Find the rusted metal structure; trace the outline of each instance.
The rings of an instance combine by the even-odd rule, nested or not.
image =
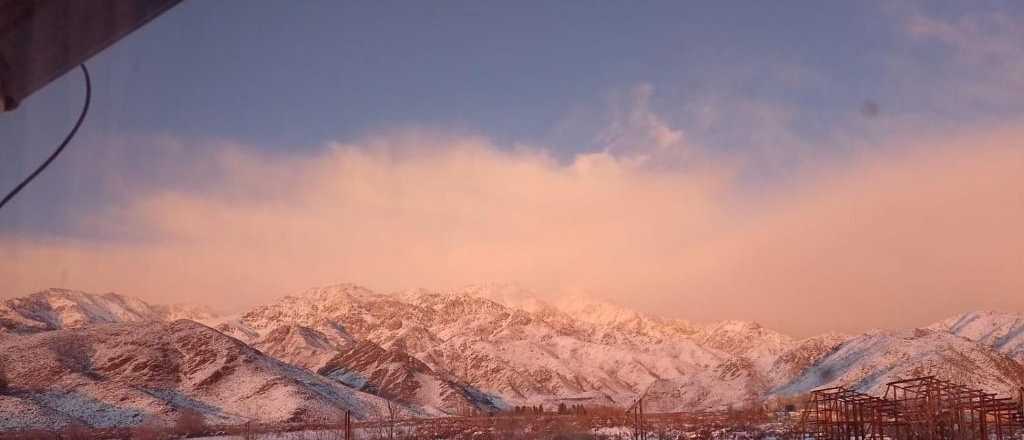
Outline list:
[[[842,387],[813,390],[794,433],[798,439],[859,440],[999,440],[1020,439],[1024,432],[1024,388],[1016,399],[997,395],[930,376],[888,382],[884,397],[872,396]]]
[[[627,410],[627,414],[632,418],[633,428],[633,440],[647,440],[647,433],[645,425],[645,419],[643,402],[646,392],[638,398]]]
[[[344,440],[353,440],[352,424],[351,411],[346,409],[345,413],[344,424]]]

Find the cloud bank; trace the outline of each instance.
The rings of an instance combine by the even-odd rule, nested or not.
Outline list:
[[[88,161],[69,172],[77,181],[102,181],[112,198],[75,214],[76,230],[64,237],[0,234],[0,296],[14,296],[53,286],[126,293],[161,302],[195,301],[229,309],[266,301],[307,287],[349,281],[386,291],[418,287],[444,288],[485,281],[514,281],[547,296],[584,292],[660,315],[704,321],[730,318],[752,319],[799,336],[827,330],[855,332],[872,327],[910,327],[977,307],[1024,312],[1024,120],[1020,120],[1021,74],[1018,25],[1001,15],[981,15],[950,22],[911,14],[904,31],[917,43],[938,45],[952,55],[942,69],[922,69],[911,60],[895,62],[892,79],[928,85],[908,87],[925,104],[997,116],[956,122],[908,111],[865,118],[857,111],[820,140],[796,135],[790,126],[805,115],[777,102],[711,95],[685,112],[692,123],[682,129],[652,109],[653,88],[644,84],[628,93],[598,136],[599,148],[567,158],[541,145],[500,145],[486,137],[431,130],[388,132],[300,153],[268,153],[252,147],[221,142],[141,139],[158,147],[139,149],[121,138],[87,150],[112,170],[155,166],[148,171],[105,176]],[[799,68],[785,71],[797,88],[834,86]],[[713,140],[732,139],[743,148],[707,147]]]
[[[51,286],[122,292],[165,301],[203,301],[225,306],[256,303],[309,286],[350,280],[387,291],[415,287],[453,287],[478,281],[516,281],[547,295],[584,291],[650,312],[699,320],[746,317],[801,335],[826,329],[853,331],[873,326],[911,325],[968,308],[1024,309],[1024,128],[983,129],[940,139],[908,139],[898,145],[812,167],[785,185],[754,191],[739,184],[731,166],[696,165],[667,169],[607,152],[584,154],[562,164],[537,147],[499,148],[486,139],[420,131],[382,135],[351,144],[334,144],[320,153],[299,158],[253,152],[242,147],[211,147],[206,155],[178,167],[179,178],[211,180],[202,191],[157,189],[129,192],[123,204],[82,216],[82,228],[139,239],[122,241],[27,240],[9,237],[3,242],[0,275],[10,296]]]

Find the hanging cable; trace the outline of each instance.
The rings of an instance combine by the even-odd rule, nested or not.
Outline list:
[[[62,152],[75,135],[82,124],[90,106],[91,98],[91,81],[90,76],[85,64],[81,64],[80,67],[85,79],[86,92],[84,104],[82,111],[72,129],[67,135],[54,152],[35,170],[4,197],[0,204],[0,210],[30,182],[35,178],[53,162]]]

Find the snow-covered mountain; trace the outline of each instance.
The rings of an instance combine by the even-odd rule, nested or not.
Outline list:
[[[23,297],[7,300],[0,304],[0,327],[3,331],[19,333],[30,333],[39,331],[81,327],[94,324],[128,322],[138,322],[160,320],[159,314],[145,302],[134,298],[111,293],[98,295],[63,289],[50,289]]]
[[[651,409],[669,411],[753,404],[766,398],[797,395],[822,386],[843,385],[879,394],[888,380],[930,374],[1005,394],[1024,384],[1024,367],[1020,366],[1022,318],[1012,315],[973,312],[934,324],[925,329],[867,333],[856,337],[831,333],[797,340],[752,322],[728,321],[701,325],[649,316],[613,304],[580,297],[545,300],[516,285],[484,284],[443,291],[419,289],[387,295],[348,283],[302,291],[231,317],[219,317],[198,308],[154,306],[116,293],[99,295],[52,289],[0,304],[0,341],[6,353],[36,353],[49,334],[99,336],[100,329],[119,328],[116,324],[142,327],[157,346],[134,340],[121,342],[147,347],[143,357],[160,355],[195,331],[232,349],[213,357],[232,366],[240,360],[231,350],[284,369],[276,377],[303,377],[298,381],[320,390],[341,390],[372,408],[385,399],[396,401],[408,411],[432,415],[494,410],[516,405],[556,404],[560,402],[626,406],[646,391]],[[185,379],[177,388],[180,395],[221,409],[207,412],[212,417],[233,417],[244,412],[246,402],[208,401],[216,396],[189,387]],[[149,367],[130,367],[104,372],[102,383],[137,384],[135,373]],[[345,405],[322,395],[312,399],[333,408]],[[67,393],[82,386],[59,381],[55,386]],[[286,406],[279,415],[316,411]],[[113,409],[127,407],[100,394]],[[213,328],[183,321],[167,322],[183,316]],[[23,407],[44,397],[17,400]],[[228,376],[242,372],[228,367]],[[284,379],[266,379],[275,384]]]
[[[726,321],[703,326],[646,316],[615,305],[575,297],[547,302],[514,285],[476,285],[452,291],[413,290],[396,295],[381,295],[350,284],[311,290],[247,313],[240,322],[251,328],[266,328],[276,322],[324,323],[345,328],[355,339],[372,341],[385,349],[403,351],[445,377],[453,377],[507,404],[534,404],[568,399],[624,405],[653,384],[651,391],[674,396],[666,405],[683,407],[716,406],[754,401],[765,397],[805,392],[814,387],[839,383],[875,391],[874,384],[855,372],[825,378],[813,374],[824,371],[870,370],[881,380],[922,372],[965,378],[968,383],[989,385],[1002,392],[1023,382],[1012,363],[996,350],[947,334],[911,341],[896,337],[878,339],[870,335],[854,337],[830,333],[798,341],[752,322]],[[835,352],[855,350],[866,343],[882,355],[867,355],[851,368],[849,358],[833,357]],[[975,370],[974,378],[942,361],[958,353],[975,361],[961,364]],[[886,355],[911,351],[930,353],[934,356]]]
[[[794,342],[791,338],[778,332],[765,328],[754,322],[740,321],[723,321],[700,329],[694,336],[695,340],[702,346],[717,349],[738,357],[742,357],[751,360],[760,371],[768,367],[784,352],[792,347]]]
[[[684,375],[656,380],[650,384],[643,394],[647,411],[656,412],[674,412],[708,408],[743,407],[755,404],[764,398],[770,387],[765,376],[756,368],[750,359],[742,357],[734,357],[714,366]]]
[[[796,341],[792,341],[785,350],[776,357],[767,371],[768,380],[775,387],[782,386],[840,347],[840,346],[853,338],[849,336],[833,332],[823,334]]]
[[[772,392],[781,395],[804,393],[819,387],[842,385],[875,395],[885,394],[887,382],[903,378],[932,375],[961,384],[1013,396],[1024,383],[1024,366],[1010,357],[987,346],[946,332],[926,329],[872,332],[848,340],[820,358],[788,383]]]
[[[929,326],[930,329],[945,331],[984,344],[1009,355],[1019,361],[1024,362],[1024,316],[1017,314],[1004,313],[989,311],[980,311],[976,312],[970,312],[944,320]]]
[[[298,325],[281,325],[268,332],[261,337],[250,341],[250,345],[273,357],[283,360],[293,365],[315,371],[325,365],[340,352],[349,350],[356,345],[355,341],[350,339],[344,339],[340,341],[309,327]]]
[[[579,319],[553,305],[520,295],[517,299],[529,306],[519,308],[496,302],[494,293],[476,285],[463,290],[440,292],[420,289],[396,295],[381,295],[353,285],[339,285],[308,291],[253,310],[243,315],[231,325],[256,335],[278,325],[294,325],[342,328],[356,339],[370,341],[389,351],[396,350],[407,353],[443,377],[454,377],[505,405],[528,404],[566,399],[591,399],[607,404],[622,404],[654,379],[678,376],[721,363],[729,354],[718,350],[705,348],[687,336],[692,330],[675,322],[648,318],[635,313],[615,315],[615,319],[589,320]]]
[[[8,379],[8,387],[0,396],[0,429],[32,427],[54,427],[74,422],[100,427],[137,424],[148,417],[171,418],[182,409],[197,410],[213,423],[228,423],[254,419],[262,421],[334,420],[347,409],[358,419],[379,415],[386,401],[378,397],[357,391],[329,379],[271,358],[237,340],[193,321],[179,320],[170,323],[162,322],[107,324],[0,338],[0,362]]]
[[[53,288],[22,297],[10,299],[0,303],[0,332],[26,333],[67,328],[76,328],[105,323],[168,321],[179,319],[204,320],[212,319],[217,315],[209,309],[201,306],[187,305],[165,305],[153,306],[139,299],[114,293],[94,294],[71,290]]]
[[[355,389],[365,391],[385,398],[435,411],[439,414],[468,414],[479,409],[490,412],[502,409],[499,402],[453,377],[447,377],[434,371],[428,366],[411,355],[396,349],[386,350],[371,341],[363,341],[344,350],[318,370],[319,374],[336,380]]]

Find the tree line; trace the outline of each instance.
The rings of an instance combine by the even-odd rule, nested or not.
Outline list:
[[[553,412],[547,410],[543,405],[529,406],[523,405],[525,406],[514,406],[512,409],[512,413],[516,415],[534,415],[549,414]],[[567,405],[564,403],[559,403],[553,413],[560,414],[585,415],[587,411],[584,405],[580,404]]]

